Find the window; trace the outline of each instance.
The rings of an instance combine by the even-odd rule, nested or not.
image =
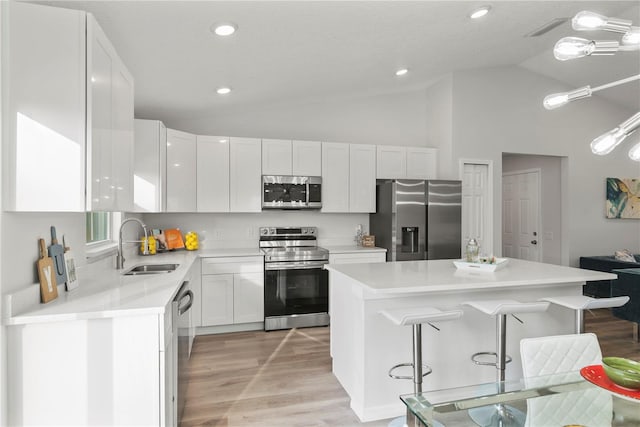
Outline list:
[[[88,212],[86,215],[86,240],[87,244],[92,243],[102,242],[110,239],[111,235],[111,214],[108,212]]]

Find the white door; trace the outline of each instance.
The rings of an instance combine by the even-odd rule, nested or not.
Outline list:
[[[167,167],[167,181],[166,190],[167,212],[195,212],[197,208],[197,197],[196,190],[197,176],[196,172],[197,158],[197,154],[196,135],[171,129],[167,129],[167,157],[166,161]]]
[[[229,164],[230,160],[229,147],[229,137],[211,136],[199,136],[197,138],[197,167],[196,165],[197,179],[196,189],[197,197],[197,212],[229,212]]]
[[[470,238],[474,238],[479,241],[481,253],[488,255],[494,254],[492,232],[492,223],[490,191],[489,173],[490,165],[487,163],[471,163],[463,162],[462,167],[462,247],[463,249]]]
[[[262,173],[261,166],[261,140],[254,138],[242,138],[230,137],[230,212],[261,212],[261,194],[262,189],[261,178]]]
[[[349,144],[322,142],[322,212],[338,212],[340,213],[349,212]]]
[[[541,257],[539,244],[540,216],[540,170],[531,170],[503,174],[503,197],[502,201],[503,211],[502,219],[503,223],[502,231],[503,251],[503,256],[535,261],[540,261]]]
[[[262,139],[262,174],[267,175],[292,175],[292,144],[291,140],[270,139]]]
[[[366,213],[375,212],[376,208],[376,149],[375,145],[361,144],[349,144],[350,149],[349,154],[349,212],[361,212]]]
[[[233,317],[234,323],[262,322],[264,319],[264,273],[243,273],[234,275],[234,282]]]

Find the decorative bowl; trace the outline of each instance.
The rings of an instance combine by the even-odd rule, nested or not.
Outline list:
[[[640,363],[632,360],[616,357],[606,357],[602,359],[602,365],[606,375],[611,381],[620,386],[631,389],[640,389]]]

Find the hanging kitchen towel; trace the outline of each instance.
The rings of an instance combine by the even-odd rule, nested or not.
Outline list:
[[[77,288],[79,284],[77,277],[75,259],[73,254],[70,248],[66,246],[65,236],[63,234],[64,259],[65,263],[67,280],[66,281],[66,290],[70,291]]]
[[[49,255],[53,260],[55,276],[56,276],[56,283],[65,283],[67,279],[65,262],[64,261],[64,248],[58,243],[56,235],[56,230],[54,226],[51,226],[51,234],[52,242],[48,250]]]

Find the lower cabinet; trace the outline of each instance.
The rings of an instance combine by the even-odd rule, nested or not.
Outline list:
[[[355,252],[335,253],[331,252],[329,256],[329,264],[341,264],[364,263],[386,262],[386,251],[366,252]]]
[[[262,256],[251,256],[247,257],[234,257],[202,258],[202,267],[201,291],[202,297],[201,315],[203,327],[260,322],[264,322],[264,262]]]

